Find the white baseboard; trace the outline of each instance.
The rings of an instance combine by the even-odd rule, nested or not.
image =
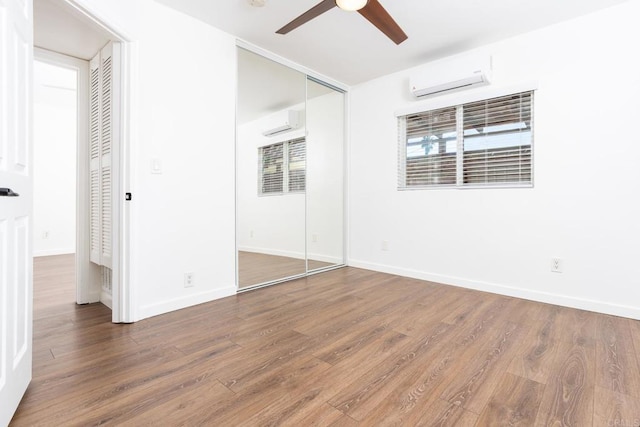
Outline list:
[[[194,294],[187,295],[182,297],[153,304],[141,306],[138,312],[139,317],[136,321],[189,307],[208,302],[218,299],[234,295],[238,292],[235,286],[230,286],[224,288],[212,290]]]
[[[355,260],[349,260],[348,265],[354,267],[428,281],[503,295],[568,307],[607,314],[640,320],[640,308],[631,306],[613,304],[599,301],[579,298],[558,294],[549,293],[497,284],[479,281],[474,281],[458,277],[441,275],[415,270]]]
[[[67,248],[65,249],[58,249],[38,250],[34,250],[33,255],[35,257],[51,256],[60,255],[74,254],[75,253],[75,249],[71,248],[72,249]]]
[[[305,254],[296,252],[279,250],[270,248],[244,247],[238,247],[238,251],[248,252],[255,253],[278,256],[288,257],[296,259],[305,259]],[[334,264],[344,264],[344,259],[332,256],[320,254],[309,253],[308,255],[309,259]]]
[[[308,257],[309,259],[333,264],[342,264],[344,263],[344,259],[332,256],[320,254],[310,253],[309,252]]]
[[[238,247],[238,251],[256,253],[269,255],[280,256],[298,259],[305,259],[305,254],[303,253],[291,251],[282,250],[270,248],[248,247]]]

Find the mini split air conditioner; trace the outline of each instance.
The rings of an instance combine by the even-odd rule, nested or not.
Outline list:
[[[433,95],[446,93],[446,92],[468,87],[490,83],[491,73],[491,58],[487,57],[483,59],[476,58],[469,60],[446,61],[434,64],[420,74],[410,77],[410,91],[417,98]]]
[[[278,135],[298,128],[299,124],[299,112],[294,110],[289,110],[277,114],[271,123],[274,127],[269,128],[261,133],[265,136],[270,137]]]

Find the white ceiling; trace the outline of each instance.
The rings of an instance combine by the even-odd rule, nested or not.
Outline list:
[[[111,35],[97,24],[62,0],[33,0],[34,12],[34,46],[82,59],[89,60],[111,39]]]
[[[386,0],[379,0],[409,36],[408,40],[397,46],[360,15],[334,8],[286,35],[277,35],[275,31],[319,2],[319,0],[266,0],[265,7],[252,7],[247,0],[156,0],[210,24],[243,40],[275,53],[333,79],[351,85],[496,41],[582,15],[623,2],[628,0]]]

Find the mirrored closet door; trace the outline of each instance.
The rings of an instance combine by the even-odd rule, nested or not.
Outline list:
[[[236,143],[237,242],[238,288],[244,290],[275,283],[343,265],[344,259],[344,93],[309,77],[305,74],[242,48],[238,48],[238,97]]]
[[[309,77],[307,81],[307,100],[306,104],[307,120],[307,149],[306,232],[308,270],[312,271],[344,263],[344,106],[344,94]]]

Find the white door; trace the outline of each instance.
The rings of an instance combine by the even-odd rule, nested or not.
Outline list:
[[[32,49],[32,0],[0,0],[0,426],[8,425],[31,379],[32,361],[32,263],[31,230],[32,194],[31,147],[31,115]]]

